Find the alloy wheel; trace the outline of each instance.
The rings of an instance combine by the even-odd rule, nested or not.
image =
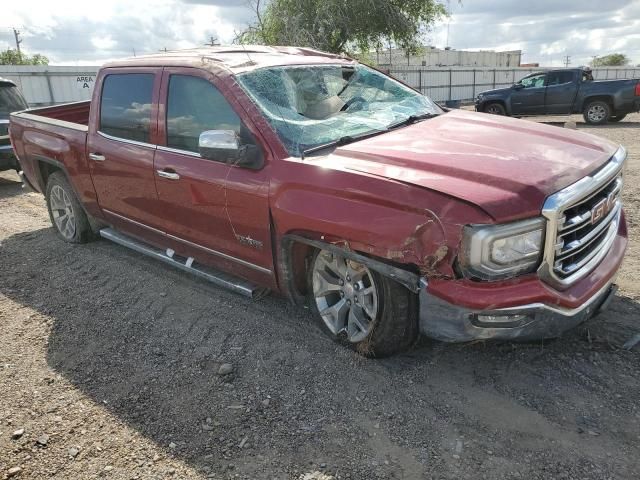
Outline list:
[[[70,240],[75,236],[76,230],[76,221],[75,214],[70,197],[64,189],[58,185],[56,185],[51,189],[50,196],[50,205],[53,219],[58,230],[65,239]]]
[[[318,310],[325,324],[334,335],[345,335],[350,342],[356,343],[365,339],[371,331],[378,312],[378,292],[372,273],[365,265],[323,250],[316,257],[313,267],[312,277],[313,293]]]
[[[607,113],[605,108],[601,105],[592,105],[589,109],[587,114],[590,121],[597,123],[602,121],[606,117]]]

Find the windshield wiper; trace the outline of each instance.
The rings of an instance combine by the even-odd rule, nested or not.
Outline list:
[[[440,115],[440,113],[424,113],[426,114],[411,115],[405,119],[391,124],[387,128],[387,130],[392,130],[399,127],[413,124],[423,120],[430,119]]]
[[[329,148],[332,148],[348,144],[384,133],[388,130],[373,130],[357,135],[351,135],[343,136],[336,140],[323,144],[313,147],[307,149],[303,151],[301,157],[303,161],[306,155]]]

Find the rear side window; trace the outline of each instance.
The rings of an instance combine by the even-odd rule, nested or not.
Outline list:
[[[150,139],[150,131],[154,74],[113,74],[105,77],[103,84],[102,91],[100,114],[100,132],[120,138],[149,143]]]
[[[559,85],[573,82],[573,73],[566,71],[562,71],[558,72],[552,72],[548,74],[547,86]]]
[[[198,144],[200,133],[209,130],[234,130],[239,136],[241,123],[240,119],[224,97],[215,86],[203,78],[185,75],[171,75],[169,81],[166,128],[167,132],[167,147],[193,152],[198,152]]]
[[[26,109],[28,106],[17,87],[13,85],[0,83],[0,112],[7,114],[13,112]]]

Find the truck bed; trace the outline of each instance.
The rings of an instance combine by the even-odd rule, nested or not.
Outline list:
[[[90,101],[77,102],[58,105],[33,109],[30,109],[24,112],[28,114],[66,122],[73,123],[84,126],[88,126],[90,107]]]
[[[46,179],[52,167],[60,169],[66,173],[80,200],[90,209],[96,204],[95,194],[91,181],[86,155],[86,146],[90,101],[27,110],[10,114],[10,135],[26,179],[31,187],[37,191],[44,192],[46,188]]]

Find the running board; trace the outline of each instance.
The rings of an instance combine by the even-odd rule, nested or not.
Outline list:
[[[165,251],[151,246],[133,238],[123,234],[111,228],[104,228],[100,230],[100,235],[104,238],[140,253],[158,260],[199,277],[212,283],[218,286],[223,287],[250,298],[255,298],[263,296],[266,292],[266,290],[231,275],[200,265],[196,266],[193,258],[191,257],[184,259],[184,263],[178,260],[181,258],[174,254],[173,250],[169,249]]]

